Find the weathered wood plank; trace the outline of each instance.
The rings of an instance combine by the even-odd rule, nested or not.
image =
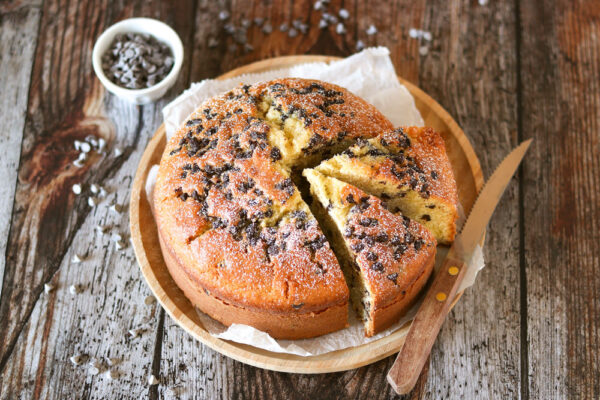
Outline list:
[[[600,303],[598,296],[600,289],[600,235],[598,229],[600,218],[600,148],[599,139],[600,117],[600,74],[600,9],[596,1],[531,1],[521,5],[521,24],[522,138],[536,138],[524,165],[522,188],[524,196],[524,263],[527,287],[527,358],[529,370],[528,394],[532,398],[600,398]]]
[[[0,118],[3,128],[0,132],[0,147],[3,151],[3,155],[0,159],[0,174],[2,181],[0,188],[0,254],[5,255],[10,226],[23,131],[24,127],[30,77],[37,38],[37,30],[40,17],[39,4],[32,4],[16,9],[1,9],[0,22],[0,87],[2,91],[0,95]],[[0,260],[0,282],[2,282],[6,260],[3,256]],[[0,296],[3,291],[0,284]]]
[[[150,292],[142,279],[130,246],[118,252],[110,234],[122,234],[124,243],[128,243],[127,209],[119,213],[109,210],[110,204],[127,205],[132,177],[147,142],[162,120],[161,109],[167,100],[145,107],[131,105],[106,94],[92,72],[90,59],[93,43],[102,30],[119,19],[134,15],[154,16],[173,25],[187,44],[193,25],[193,19],[185,13],[194,6],[191,1],[172,4],[153,2],[114,4],[47,1],[44,5],[33,72],[17,189],[0,310],[3,333],[0,337],[0,398],[142,398],[154,394],[145,381],[152,367],[162,310],[155,305],[146,305],[144,300]],[[75,168],[71,163],[77,156],[72,141],[91,135],[107,139],[107,152],[94,152],[83,168]],[[101,375],[92,375],[89,365],[75,367],[68,358],[79,353],[98,358],[101,363]],[[87,200],[92,182],[108,189],[108,195],[95,207],[88,207]],[[107,358],[117,358],[117,365],[112,368],[121,376],[112,381],[104,372],[108,366]],[[188,73],[182,73],[170,97],[187,86]],[[84,185],[84,194],[77,196],[70,189],[75,182]],[[128,337],[128,330],[141,328],[145,331],[137,338]],[[47,295],[42,290],[45,282],[50,282],[57,287]],[[109,226],[107,234],[102,236],[95,229],[97,224]],[[69,289],[70,285],[79,285],[81,293],[73,296]],[[86,260],[78,264],[71,260],[76,253]],[[118,148],[124,153],[117,157],[113,150]]]
[[[422,24],[414,27],[431,31],[433,38],[428,54],[422,58],[419,67],[419,84],[446,108],[470,138],[487,177],[517,142],[517,61],[515,51],[517,31],[514,4],[510,2],[492,2],[482,7],[477,2],[459,2],[429,3]],[[431,355],[430,377],[427,383],[427,398],[514,398],[519,396],[520,376],[519,260],[519,202],[517,181],[508,187],[489,225],[484,250],[487,266],[480,274],[474,287],[467,290],[447,319]]]
[[[351,54],[358,38],[370,45],[387,44],[400,74],[426,89],[450,111],[471,137],[487,175],[518,138],[517,107],[522,104],[520,136],[537,138],[519,183],[524,202],[519,221],[518,186],[512,183],[491,223],[486,244],[488,267],[454,310],[433,352],[429,381],[412,395],[432,397],[503,397],[562,398],[568,395],[595,398],[600,393],[598,348],[599,314],[599,236],[593,224],[599,220],[598,101],[598,9],[591,3],[560,4],[527,2],[520,5],[520,39],[522,98],[518,98],[516,49],[518,25],[513,4],[496,4],[397,1],[377,6],[360,2],[343,3],[352,14],[345,35],[316,29],[292,39],[275,29],[281,22],[303,16],[315,25],[319,16],[307,2],[237,2],[228,3],[235,21],[260,15],[270,16],[276,33],[267,37],[254,27],[247,36],[256,51],[229,50],[232,39],[224,35],[215,15],[226,5],[201,0],[196,8],[190,3],[174,6],[156,2],[129,5],[63,4],[49,2],[45,5],[29,96],[21,165],[10,234],[0,308],[0,398],[137,397],[260,397],[298,398],[323,397],[392,398],[384,377],[392,358],[351,372],[318,376],[280,374],[245,366],[204,348],[166,318],[161,330],[161,310],[142,304],[147,292],[129,249],[116,253],[109,240],[92,234],[93,225],[106,222],[125,234],[126,222],[105,208],[114,199],[126,203],[127,187],[149,135],[160,122],[159,107],[129,107],[110,97],[102,101],[88,62],[94,37],[113,21],[131,15],[154,16],[174,24],[186,42],[191,36],[192,17],[198,26],[188,51],[192,81],[214,76],[226,70],[267,56],[302,53]],[[75,156],[68,143],[89,133],[101,133],[126,150],[122,158],[98,157],[80,172],[65,168]],[[123,361],[117,368],[124,375],[116,382],[86,374],[86,368],[74,368],[66,359],[79,350],[98,357],[116,356]],[[100,183],[114,188],[108,199],[90,213],[85,199],[73,196],[69,186],[79,181]],[[419,46],[428,43],[408,38],[409,27],[428,29],[434,37],[426,56],[419,56]],[[525,353],[520,354],[519,296],[527,307]],[[40,13],[18,2],[0,7],[3,16],[0,27],[8,22],[3,14]],[[149,392],[144,380],[151,368],[161,376],[161,385]],[[150,330],[139,339],[127,339],[124,332],[143,324]],[[90,253],[91,259],[79,265],[69,262],[73,253]],[[72,297],[67,288],[72,282],[85,285],[82,294]],[[47,297],[42,290],[44,281],[56,282],[58,288]],[[373,21],[380,33],[368,37],[363,31]],[[221,40],[216,49],[207,47],[211,35]],[[526,282],[519,282],[519,265],[526,269]],[[187,73],[183,73],[177,90],[184,89]],[[14,164],[1,164],[9,176]],[[11,48],[2,41],[0,54]],[[524,232],[524,241],[519,244],[518,231]],[[18,161],[18,151],[9,155]]]

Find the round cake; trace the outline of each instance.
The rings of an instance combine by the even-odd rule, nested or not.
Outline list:
[[[196,307],[227,326],[236,323],[251,325],[277,338],[293,339],[314,337],[347,327],[349,291],[337,258],[297,187],[301,169],[315,165],[323,159],[347,148],[359,138],[372,138],[393,128],[390,122],[371,105],[341,87],[320,81],[297,79],[282,79],[240,87],[207,101],[198,108],[168,142],[161,160],[154,193],[154,208],[162,250],[168,268],[176,283]]]

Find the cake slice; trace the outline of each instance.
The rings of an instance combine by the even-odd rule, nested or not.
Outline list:
[[[427,281],[434,265],[436,250],[436,241],[433,235],[422,225],[399,214],[395,214],[386,209],[380,199],[368,194],[354,186],[331,177],[326,176],[313,169],[305,169],[303,173],[310,183],[311,192],[316,199],[314,206],[316,215],[324,223],[325,233],[335,251],[344,272],[350,291],[351,301],[359,316],[364,322],[366,336],[372,336],[393,324],[407,311]]]
[[[317,166],[316,170],[328,176],[334,177],[358,187],[368,193],[379,197],[386,201],[390,210],[394,212],[400,211],[404,215],[421,223],[431,231],[439,243],[448,244],[453,241],[456,233],[456,221],[458,217],[458,193],[450,162],[446,153],[444,141],[441,136],[430,128],[422,127],[407,127],[384,133],[376,138],[362,140],[342,153],[333,157]]]

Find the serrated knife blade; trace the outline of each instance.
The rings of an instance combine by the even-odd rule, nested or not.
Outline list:
[[[476,247],[479,243],[495,209],[507,186],[520,164],[532,141],[532,138],[523,142],[509,153],[496,169],[484,186],[473,205],[466,221],[461,231],[457,236],[450,251],[457,257],[468,263]]]

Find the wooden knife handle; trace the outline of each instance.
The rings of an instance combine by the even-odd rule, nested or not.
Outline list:
[[[407,394],[412,390],[426,361],[455,296],[466,269],[466,264],[449,255],[445,260],[441,268],[437,273],[434,280],[417,312],[403,346],[387,376],[387,380],[398,394]]]

